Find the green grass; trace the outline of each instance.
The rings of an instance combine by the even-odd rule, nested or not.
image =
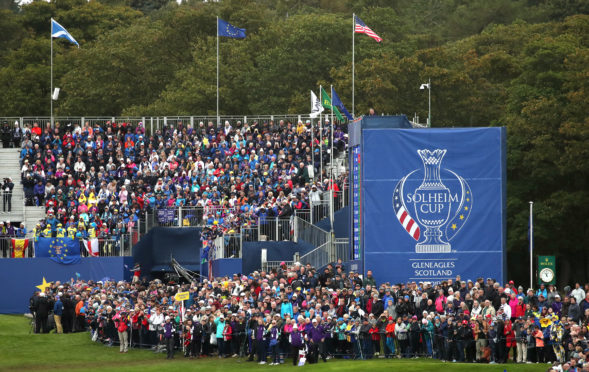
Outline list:
[[[155,354],[147,350],[131,350],[126,354],[120,354],[117,346],[109,348],[91,341],[87,333],[67,334],[29,334],[30,321],[22,316],[14,316],[0,315],[0,371],[19,371],[38,370],[51,371],[139,371],[143,372],[170,369],[178,371],[194,370],[217,371],[262,371],[270,369],[291,370],[296,369],[290,363],[279,366],[261,366],[254,363],[231,358],[222,360],[211,358],[196,360],[187,360],[178,353],[173,361],[166,360],[165,354]],[[414,372],[443,370],[444,372],[459,371],[520,372],[546,371],[548,365],[491,365],[443,363],[429,359],[409,360],[393,360],[378,359],[366,361],[331,360],[326,363],[321,362],[316,365],[308,365],[302,368],[318,371],[349,372],[374,370]]]

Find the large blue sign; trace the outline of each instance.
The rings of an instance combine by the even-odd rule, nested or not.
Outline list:
[[[462,129],[365,129],[362,133],[362,178],[361,183],[362,239],[364,270],[372,270],[378,282],[437,282],[461,275],[463,279],[475,279],[479,277],[504,279],[505,215],[505,128],[469,128]]]

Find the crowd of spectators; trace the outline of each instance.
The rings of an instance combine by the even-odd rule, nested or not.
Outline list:
[[[194,127],[178,121],[148,135],[142,123],[135,125],[114,122],[55,125],[42,128],[36,123],[24,126],[19,137],[22,182],[27,205],[45,206],[47,217],[33,230],[36,236],[55,236],[64,229],[65,236],[87,238],[116,237],[133,229],[148,210],[184,206],[204,207],[203,221],[217,234],[237,230],[244,224],[257,223],[258,219],[275,216],[287,217],[296,209],[308,209],[313,192],[339,191],[346,182],[347,176],[342,174],[336,179],[318,173],[329,159],[331,132],[329,122],[324,123],[321,132],[315,123],[312,134],[310,123],[281,121],[277,122],[230,123],[226,121],[219,128],[211,122],[201,122]],[[333,136],[333,148],[338,152],[345,149],[347,140],[343,125],[336,124]]]
[[[428,357],[450,362],[507,363],[552,363],[563,371],[570,367],[589,370],[589,284],[566,287],[561,293],[553,286],[525,290],[511,281],[503,285],[490,278],[464,281],[459,277],[436,284],[427,282],[377,283],[369,270],[364,277],[357,273],[344,271],[342,264],[329,265],[322,273],[311,267],[295,263],[291,268],[284,264],[270,272],[255,272],[248,276],[239,274],[210,281],[184,283],[138,280],[131,282],[99,282],[78,280],[67,283],[54,283],[42,294],[36,293],[31,300],[31,308],[36,317],[37,331],[47,331],[47,316],[52,308],[58,333],[90,330],[93,339],[111,346],[118,342],[122,353],[130,347],[152,347],[155,351],[166,350],[169,359],[178,351],[191,358],[210,357],[246,357],[261,363],[281,364],[290,356],[296,365],[302,353],[310,363],[333,358],[361,359]],[[188,291],[190,296],[184,303],[175,300],[175,293]]]

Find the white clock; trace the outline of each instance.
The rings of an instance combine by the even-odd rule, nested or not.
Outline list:
[[[540,271],[540,278],[543,282],[548,283],[552,282],[554,278],[554,272],[552,269],[548,268],[545,268]]]

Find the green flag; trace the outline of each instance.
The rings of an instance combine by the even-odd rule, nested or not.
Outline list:
[[[330,110],[332,109],[331,100],[331,99],[324,89],[321,86],[321,96],[322,106],[327,109]],[[341,121],[341,122],[345,121],[343,117],[339,111],[337,107],[333,106],[333,111],[337,118],[337,120]]]

